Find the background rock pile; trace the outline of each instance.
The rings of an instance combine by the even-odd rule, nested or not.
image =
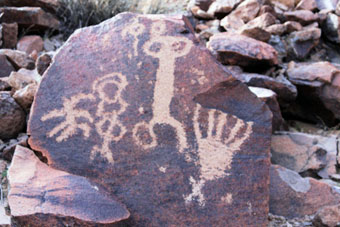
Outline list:
[[[340,201],[339,149],[340,95],[340,55],[338,46],[340,42],[340,3],[336,0],[195,0],[188,2],[188,18],[197,36],[223,66],[225,71],[247,85],[252,92],[268,105],[273,115],[272,124],[271,169],[269,221],[271,226],[309,226],[316,225],[335,226],[340,221],[338,205]],[[26,129],[31,105],[43,74],[50,64],[56,51],[63,43],[63,32],[59,30],[60,26],[58,11],[59,5],[58,1],[49,0],[23,1],[0,1],[0,151],[1,155],[0,170],[2,174],[2,191],[7,192],[7,165],[12,159],[13,153],[17,145],[28,147]],[[129,9],[147,12],[171,12],[159,1],[150,1],[150,4],[137,6],[131,2]],[[177,1],[165,1],[170,7]],[[121,212],[126,215],[125,208],[121,208]],[[4,224],[9,221],[4,215]],[[180,11],[183,5],[174,11]]]

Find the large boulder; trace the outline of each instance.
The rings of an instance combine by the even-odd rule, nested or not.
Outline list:
[[[249,37],[232,33],[227,33],[223,32],[212,36],[207,44],[208,48],[216,55],[218,60],[223,64],[238,65],[245,67],[252,67],[256,66],[259,67],[263,67],[270,66],[278,64],[277,52],[273,47],[268,44]]]
[[[225,72],[205,47],[199,44],[185,18],[160,15],[145,16],[128,13],[124,13],[93,27],[86,28],[76,31],[58,52],[53,62],[44,75],[33,104],[28,131],[30,135],[29,143],[32,149],[43,153],[51,167],[87,177],[105,188],[128,208],[131,214],[128,224],[142,226],[245,226],[249,225],[266,226],[268,210],[269,157],[271,129],[271,114],[268,108],[243,84]]]
[[[128,210],[123,205],[111,198],[94,184],[83,177],[73,175],[63,171],[55,170],[39,160],[33,151],[23,147],[17,146],[9,171],[9,179],[10,189],[8,199],[12,217],[12,223],[15,226],[61,226],[60,222],[64,226],[98,226],[102,224],[116,224],[128,218],[129,214]]]

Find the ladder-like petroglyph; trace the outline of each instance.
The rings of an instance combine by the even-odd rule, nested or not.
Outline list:
[[[121,94],[127,85],[127,81],[124,75],[120,73],[110,73],[94,81],[92,88],[92,93],[88,94],[79,93],[69,98],[64,98],[63,104],[63,108],[52,110],[41,118],[42,121],[46,121],[55,118],[63,117],[65,120],[50,131],[47,136],[52,137],[58,134],[60,135],[55,138],[58,143],[68,139],[76,133],[79,128],[87,139],[90,135],[91,127],[94,122],[95,129],[101,138],[103,144],[94,146],[91,152],[91,159],[98,153],[107,159],[112,164],[114,161],[109,147],[111,142],[118,142],[123,137],[126,132],[126,128],[119,120],[119,115],[125,111],[128,104],[126,103]],[[94,118],[87,110],[78,108],[77,105],[84,100],[96,101],[94,100],[99,99],[97,110]],[[115,105],[115,109],[106,110],[106,106]],[[86,119],[86,123],[79,123],[78,119]],[[115,90],[114,96],[110,96],[108,92],[114,90]]]
[[[197,165],[200,166],[200,179],[196,180],[191,177],[190,181],[192,185],[192,193],[184,197],[186,202],[191,202],[196,199],[201,206],[204,206],[205,202],[204,196],[201,190],[206,182],[228,176],[228,172],[225,171],[230,170],[233,157],[237,151],[239,151],[243,143],[248,139],[252,132],[253,122],[246,122],[236,117],[224,113],[218,110],[208,110],[208,114],[207,119],[208,125],[206,129],[206,136],[203,136],[202,130],[200,129],[199,116],[203,109],[198,103],[193,118],[194,130],[198,147],[198,160]],[[226,129],[231,126],[232,126],[227,136],[226,134]]]
[[[132,36],[133,40],[133,55],[134,57],[138,56],[138,42],[139,44],[138,36],[142,34],[145,30],[145,26],[138,21],[138,17],[137,17],[132,20],[132,24],[124,29],[122,32],[122,37],[125,39],[129,37],[130,36]],[[132,57],[132,55],[130,52],[128,55],[129,59],[133,58]]]
[[[166,31],[166,26],[165,22],[159,21],[155,21],[152,25],[150,33],[150,38],[143,46],[143,50],[148,55],[157,58],[159,61],[159,66],[157,71],[152,105],[153,117],[149,122],[141,122],[135,125],[133,132],[133,136],[136,143],[145,149],[151,148],[157,146],[156,136],[153,130],[156,124],[167,124],[173,127],[176,133],[179,144],[179,151],[182,152],[188,147],[185,130],[183,124],[170,115],[170,107],[171,101],[174,96],[175,67],[176,59],[187,55],[190,51],[193,45],[191,40],[187,38],[170,36],[165,35]],[[147,130],[151,140],[150,142],[144,142],[139,134],[141,129]]]

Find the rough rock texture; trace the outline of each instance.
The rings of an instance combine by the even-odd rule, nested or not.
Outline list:
[[[300,173],[311,171],[316,173],[327,165],[327,151],[323,144],[318,142],[318,136],[315,136],[302,133],[282,132],[272,136],[271,155],[272,153],[271,160],[273,164],[277,164]]]
[[[289,80],[298,87],[298,92],[297,105],[303,108],[302,112],[296,114],[302,115],[307,119],[316,122],[321,118],[328,125],[334,125],[340,117],[340,111],[339,113],[340,104],[339,100],[340,92],[340,71],[335,66],[328,62],[304,63],[295,63],[293,62],[289,64],[287,72]]]
[[[13,89],[15,91],[22,89],[28,85],[30,84],[34,84],[38,85],[41,79],[41,76],[34,70],[21,69],[17,72],[12,72],[10,76],[7,80],[7,81]]]
[[[30,108],[34,98],[35,94],[37,90],[38,85],[36,83],[32,83],[30,84],[29,84],[23,88],[20,88],[22,89],[16,91],[13,95],[13,97],[18,104],[27,112],[29,112]]]
[[[34,69],[35,65],[34,60],[31,58],[24,52],[16,50],[6,49],[0,49],[0,55],[5,55],[12,64],[12,65],[18,69],[22,68],[33,69]]]
[[[45,28],[49,28],[58,29],[59,25],[59,22],[55,17],[48,13],[44,12],[41,8],[37,7],[0,7],[0,13],[3,13],[3,16],[1,17],[1,21],[7,23],[17,23],[20,25],[29,26],[34,25],[38,27]]]
[[[40,7],[45,10],[53,13],[56,12],[59,6],[59,1],[57,0],[0,0],[0,6],[13,6],[20,7],[27,6],[36,7]]]
[[[159,15],[145,16],[123,13],[99,25],[79,30],[73,34],[56,55],[52,64],[45,73],[34,101],[28,131],[31,136],[29,142],[33,149],[42,152],[52,167],[90,178],[108,190],[126,205],[131,214],[128,224],[143,226],[245,226],[249,225],[266,226],[268,210],[269,158],[271,127],[271,114],[269,109],[243,84],[225,72],[208,51],[198,43],[189,26],[185,24],[186,18]]]
[[[340,200],[340,194],[332,187],[325,183],[320,182],[312,178],[303,178],[297,173],[293,171],[277,165],[273,165],[270,169],[270,213],[290,218],[301,217],[314,214],[323,206],[334,205],[339,204]]]
[[[297,10],[306,10],[313,11],[317,9],[317,4],[316,0],[301,0],[296,7]]]
[[[25,114],[21,107],[17,104],[13,98],[11,97],[10,92],[2,91],[0,93],[0,139],[7,139],[15,137],[18,133],[22,131],[25,125]]]
[[[37,60],[36,62],[36,66],[37,70],[40,75],[44,75],[43,74],[50,65],[51,64],[53,55],[48,53],[43,53],[45,54],[40,55]]]
[[[277,96],[276,93],[271,90],[265,88],[255,87],[249,87],[250,91],[251,91],[267,105],[271,111],[273,115],[272,120],[272,130],[273,132],[277,131],[284,130],[284,120],[282,117],[280,108],[277,100]]]
[[[330,12],[327,16],[326,20],[323,24],[322,28],[324,32],[324,33],[329,40],[333,42],[340,43],[340,29],[339,27],[340,23],[339,16],[331,13]]]
[[[65,172],[53,169],[40,161],[35,155],[33,151],[23,147],[17,146],[9,171],[9,176],[10,190],[8,199],[14,226],[99,226],[105,224],[113,224],[121,222],[129,217],[129,211],[120,203],[111,198],[103,192],[95,185],[83,177],[76,176]]]
[[[209,41],[207,45],[210,50],[216,55],[218,60],[224,64],[238,65],[246,67],[258,66],[269,66],[278,64],[277,53],[275,49],[271,46],[263,42],[241,35],[230,33],[220,33],[212,36]]]
[[[239,4],[243,0],[216,0],[209,6],[208,13],[213,15],[226,14],[232,11],[235,6]]]
[[[31,35],[29,36],[25,36],[20,39],[17,45],[17,50],[25,52],[28,54],[30,54],[34,51],[36,51],[38,53],[42,51],[44,47],[44,45],[43,41],[41,37],[37,35]]]
[[[10,48],[8,49],[14,48],[16,47],[18,34],[18,24],[16,23],[2,23],[2,34],[3,48]]]
[[[295,21],[300,23],[303,25],[307,25],[312,23],[318,20],[318,15],[308,10],[298,10],[290,12],[285,12],[284,15],[285,16],[287,21]]]
[[[15,71],[14,67],[12,65],[8,60],[6,56],[7,55],[0,54],[0,78],[3,77],[7,77],[12,73],[10,72]]]
[[[335,227],[340,225],[340,205],[334,205],[332,206],[328,206],[324,207],[319,210],[314,218],[313,222],[314,226],[319,227]]]
[[[335,10],[336,8],[336,7],[338,0],[316,0],[317,6],[319,10]]]

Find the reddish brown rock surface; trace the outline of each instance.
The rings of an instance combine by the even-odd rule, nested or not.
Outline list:
[[[212,36],[209,41],[207,45],[210,50],[217,55],[218,60],[224,64],[238,65],[246,67],[257,66],[257,67],[265,65],[266,66],[278,64],[277,53],[273,47],[266,43],[244,36],[231,33],[220,33]]]
[[[331,205],[339,204],[340,200],[340,194],[332,187],[325,183],[320,182],[312,178],[303,178],[297,173],[291,170],[275,165],[270,168],[270,213],[290,218],[301,217],[315,214],[321,207]]]
[[[51,12],[56,12],[59,6],[59,4],[58,0],[0,0],[0,6],[13,6],[20,7],[27,6],[36,7],[40,7],[45,10]]]
[[[0,54],[0,77],[8,77],[10,75],[12,71],[15,71],[14,67],[12,65],[8,60],[6,56],[7,55]]]
[[[130,213],[124,206],[107,195],[93,183],[89,182],[86,178],[77,176],[61,171],[53,169],[40,161],[35,155],[33,151],[23,147],[17,146],[9,171],[9,176],[10,190],[8,199],[12,217],[12,221],[15,226],[99,226],[105,224],[116,224],[128,218]]]
[[[121,202],[126,205],[131,214],[128,224],[143,226],[245,226],[250,225],[267,226],[269,170],[269,157],[271,126],[271,114],[268,108],[240,82],[225,72],[207,50],[199,44],[181,18],[158,16],[139,16],[125,12],[99,25],[79,30],[69,39],[55,57],[52,64],[45,73],[34,102],[28,130],[31,136],[29,142],[32,148],[43,153],[51,167],[88,177],[105,188]]]
[[[36,35],[32,35],[28,36],[25,36],[20,39],[17,45],[17,50],[19,50],[28,53],[26,54],[30,54],[34,51],[36,51],[38,53],[42,51],[44,47],[44,45],[43,41],[41,37]]]
[[[15,48],[17,43],[18,31],[18,24],[16,23],[2,23],[2,33],[3,47],[6,48]]]
[[[1,18],[2,22],[9,23],[18,23],[19,25],[30,26],[34,25],[39,27],[46,28],[51,28],[58,29],[59,25],[59,21],[52,15],[43,11],[41,8],[37,7],[0,7],[0,13],[3,13],[3,16]]]
[[[321,227],[335,227],[340,225],[340,205],[335,205],[331,206],[327,206],[319,210],[314,218],[313,222],[314,226]]]

